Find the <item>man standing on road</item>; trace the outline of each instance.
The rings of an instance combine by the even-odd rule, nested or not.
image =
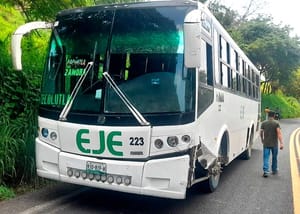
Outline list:
[[[283,147],[283,139],[280,127],[279,122],[274,119],[275,115],[275,112],[271,111],[268,114],[268,120],[264,121],[261,125],[261,128],[260,135],[263,145],[263,177],[268,177],[269,173],[269,165],[270,153],[272,153],[272,174],[277,174],[278,172],[277,160],[278,152],[278,139],[280,142],[280,148],[282,151]]]

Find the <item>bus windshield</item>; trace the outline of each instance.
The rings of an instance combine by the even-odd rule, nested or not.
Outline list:
[[[195,73],[184,67],[183,56],[183,21],[188,9],[187,7],[162,7],[160,8],[126,9],[120,10],[85,10],[58,16],[50,41],[49,51],[45,68],[41,93],[40,113],[47,117],[51,115],[55,118],[63,108],[69,98],[71,93],[80,77],[84,74],[86,65],[92,62],[93,66],[82,84],[71,108],[68,118],[71,122],[73,116],[81,117],[94,115],[99,122],[99,115],[112,116],[130,116],[130,111],[111,87],[105,80],[103,73],[108,72],[118,86],[137,110],[147,117],[150,122],[160,124],[159,119],[150,119],[154,115],[175,115],[178,119],[178,123],[189,122],[194,119],[195,103]]]

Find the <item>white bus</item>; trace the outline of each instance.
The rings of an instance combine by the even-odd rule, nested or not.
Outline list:
[[[259,72],[206,7],[198,1],[151,1],[149,2],[86,7],[59,12],[54,23],[34,22],[23,25],[13,35],[12,50],[15,69],[21,70],[21,39],[24,34],[39,28],[53,28],[42,81],[39,114],[39,134],[36,140],[36,167],[39,176],[64,182],[99,188],[138,194],[169,198],[184,199],[188,188],[197,183],[202,182],[201,188],[211,192],[217,188],[222,168],[238,157],[250,158],[252,144],[258,133],[260,114],[260,79]]]

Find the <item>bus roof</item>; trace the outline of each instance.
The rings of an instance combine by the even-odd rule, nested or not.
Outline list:
[[[57,14],[58,17],[72,14],[76,13],[87,12],[91,12],[105,9],[106,10],[131,9],[129,8],[146,8],[157,7],[178,6],[192,6],[196,7],[200,3],[199,2],[191,0],[165,0],[163,1],[157,1],[137,2],[127,3],[107,4],[103,4],[92,6],[65,10],[61,11]]]

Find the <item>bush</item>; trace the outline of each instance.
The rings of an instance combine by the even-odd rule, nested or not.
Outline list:
[[[24,22],[21,15],[14,9],[0,5],[1,14],[0,15],[0,22],[2,26],[6,26],[4,35],[2,31],[0,33],[0,122],[0,185],[11,186],[15,186],[21,183],[28,183],[36,181],[35,162],[35,154],[34,142],[37,130],[37,115],[39,99],[39,90],[45,55],[48,37],[48,33],[34,33],[24,38],[22,42],[23,56],[23,72],[12,70],[12,66],[10,52],[11,35],[16,28]]]
[[[13,185],[25,181],[29,181],[32,176],[34,177],[35,172],[34,167],[34,140],[37,128],[37,109],[39,97],[38,89],[36,89],[36,86],[30,83],[31,79],[21,72],[12,71],[11,69],[7,68],[7,70],[1,70],[2,75],[3,87],[1,87],[0,95],[1,99],[0,112],[0,172],[0,184],[8,184]]]
[[[0,201],[3,200],[9,199],[15,197],[14,191],[9,188],[8,188],[4,186],[0,185]]]

